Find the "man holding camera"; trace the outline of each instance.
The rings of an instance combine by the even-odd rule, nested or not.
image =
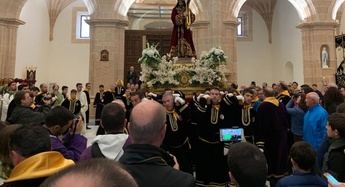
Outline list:
[[[86,138],[80,134],[83,128],[84,123],[80,115],[76,120],[74,115],[68,110],[61,106],[59,106],[52,109],[47,115],[45,122],[45,126],[50,133],[51,145],[52,151],[57,151],[61,153],[65,158],[74,160],[75,162],[79,160],[82,153],[86,148],[87,142]],[[61,136],[63,136],[63,139],[60,139]]]

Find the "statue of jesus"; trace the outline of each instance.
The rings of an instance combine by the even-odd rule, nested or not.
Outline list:
[[[192,24],[195,20],[195,16],[189,8],[189,6],[190,0],[178,0],[177,4],[173,10],[171,15],[171,19],[174,25],[172,35],[171,42],[171,46],[170,53],[172,56],[176,56],[184,58],[192,57],[196,57],[196,53],[192,37],[192,32],[190,28]]]

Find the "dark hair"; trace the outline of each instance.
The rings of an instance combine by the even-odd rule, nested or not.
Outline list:
[[[21,127],[21,125],[17,125],[13,124],[15,125],[10,125],[3,128],[0,132],[0,160],[1,162],[0,173],[4,173],[7,177],[10,175],[11,171],[13,168],[14,167],[10,158],[10,154],[9,145],[10,137],[14,132],[17,128]]]
[[[62,127],[67,126],[69,121],[74,119],[74,114],[64,107],[60,106],[58,106],[49,111],[49,112],[46,117],[45,121],[45,125],[48,127],[52,127],[58,125]]]
[[[313,88],[312,88],[308,85],[303,85],[302,84],[301,89],[305,94],[311,93],[309,92],[314,92]]]
[[[77,91],[76,89],[73,89],[69,92],[71,93],[75,93],[76,95]]]
[[[279,85],[282,90],[288,90],[288,86],[284,83],[282,81]]]
[[[63,90],[68,89],[68,86],[62,86],[61,90],[62,89]]]
[[[345,113],[345,103],[341,103],[341,104],[337,106],[336,111],[338,113]]]
[[[18,91],[14,96],[13,102],[14,101],[16,105],[21,105],[21,100],[25,99],[25,94],[27,93],[31,94],[30,93],[29,91]]]
[[[92,83],[86,83],[85,86],[87,86],[91,84]]]
[[[334,105],[338,105],[343,102],[344,102],[344,98],[340,91],[337,88],[333,87],[329,87],[326,91],[323,98],[324,105],[327,111],[328,109]]]
[[[293,144],[290,150],[290,158],[292,158],[294,162],[298,165],[298,167],[306,171],[313,170],[316,160],[316,153],[313,149],[311,145],[306,142],[302,141],[301,141]]]
[[[99,85],[99,88],[104,88],[104,85],[100,84],[102,85]]]
[[[177,0],[177,3],[175,7],[176,9],[179,5],[179,0]],[[182,6],[186,7],[187,6],[185,1],[183,0],[182,1],[184,5]]]
[[[80,85],[82,85],[82,83],[77,83],[76,86],[77,87]]]
[[[345,137],[345,114],[343,113],[334,113],[329,116],[329,124],[328,122],[329,126],[333,129],[331,130],[337,130],[339,132],[339,136],[343,138]]]
[[[20,91],[24,89],[22,88],[29,86],[27,84],[23,83],[18,86],[18,91]]]
[[[40,87],[41,90],[45,84],[46,83],[41,83],[43,84],[40,84],[39,88]]]
[[[296,84],[298,87],[299,84],[295,81],[291,84]]]
[[[39,92],[41,90],[37,87],[33,87],[32,86],[31,91],[35,92],[35,91]]]
[[[232,175],[236,180],[241,187],[264,187],[266,182],[266,178],[268,170],[265,155],[255,146],[249,143],[237,143],[232,145],[229,150],[227,162],[228,162],[229,169]]]
[[[105,159],[92,159],[80,163],[80,164],[68,168],[63,170],[56,174],[50,177],[41,184],[41,187],[55,187],[58,181],[66,179],[65,177],[70,177],[75,175],[87,178],[92,178],[93,184],[88,184],[91,186],[114,187],[136,187],[138,186],[132,176],[118,163],[111,160]],[[78,181],[75,182],[78,183]]]
[[[130,95],[130,97],[137,96],[139,96],[140,99],[143,99],[144,97],[144,93],[140,91],[134,91],[136,92],[131,92]]]
[[[255,90],[254,92],[253,88],[247,88],[243,90],[243,95],[245,95],[247,93],[254,95],[255,94]]]
[[[31,125],[29,126],[25,125],[21,127],[20,127],[14,131],[12,135],[10,136],[10,140],[9,144],[10,150],[14,150],[15,151],[22,156],[26,158],[42,152],[50,151],[51,149],[50,137],[48,131],[43,127],[39,125]]]
[[[110,103],[106,105],[105,105],[102,111],[101,118],[101,122],[104,129],[107,133],[123,131],[125,119],[126,115],[124,110],[122,106],[117,103]]]
[[[10,84],[16,83],[17,85],[17,82],[15,81],[11,81],[6,85],[9,87],[12,85]]]

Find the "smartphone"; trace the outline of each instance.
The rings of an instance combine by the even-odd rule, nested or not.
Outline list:
[[[235,142],[240,142],[242,141],[243,133],[243,129],[241,128],[228,128],[224,129],[220,129],[220,141],[225,142],[232,142],[237,143]]]
[[[80,117],[76,117],[73,121],[72,130],[72,134],[73,136],[76,132],[76,129],[80,119],[78,118]]]
[[[324,175],[327,179],[328,182],[332,185],[340,185],[339,181],[336,180],[338,179],[335,179],[332,175],[328,173],[324,173]]]

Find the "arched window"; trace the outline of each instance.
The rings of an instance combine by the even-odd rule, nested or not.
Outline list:
[[[252,39],[252,10],[249,8],[245,6],[244,6],[239,13],[238,17],[237,18],[238,24],[236,32],[237,38],[240,41],[251,41]]]

